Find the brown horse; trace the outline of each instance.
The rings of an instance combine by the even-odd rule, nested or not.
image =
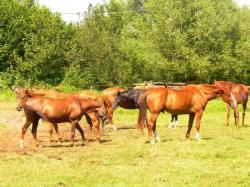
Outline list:
[[[246,85],[242,84],[237,84],[232,82],[226,81],[214,81],[215,86],[216,85],[219,85],[226,88],[230,89],[235,102],[236,106],[234,109],[235,126],[236,125],[238,125],[239,121],[239,117],[238,104],[242,104],[243,108],[242,119],[242,125],[244,125],[245,112],[247,107],[248,97],[248,89]],[[230,112],[230,106],[226,99],[223,97],[222,96],[223,101],[227,102],[226,103],[227,111],[227,119],[226,123],[228,127],[229,124]]]
[[[112,119],[113,117],[113,113],[114,111],[112,107],[113,103],[118,92],[122,92],[126,90],[122,88],[112,87],[113,88],[108,88],[102,91],[102,97],[104,104],[108,111],[109,122],[111,123],[113,129],[116,130],[117,128],[114,124]],[[131,109],[131,105],[132,103],[122,101],[120,104],[121,107],[127,109]]]
[[[103,104],[101,102],[88,99],[79,98],[71,95],[67,95],[63,97],[57,98],[40,97],[34,98],[30,98],[26,91],[26,94],[20,97],[17,109],[20,110],[23,108],[33,113],[30,113],[31,120],[25,123],[22,129],[21,142],[21,148],[23,148],[24,137],[25,133],[31,122],[33,123],[32,131],[33,137],[38,146],[36,135],[38,123],[39,119],[42,118],[51,123],[56,124],[54,123],[70,122],[72,127],[71,136],[71,146],[74,142],[75,129],[79,125],[79,121],[83,115],[89,112],[97,111],[100,116],[105,116],[105,112]],[[97,139],[99,140],[100,136],[99,127],[97,130]]]
[[[176,90],[165,88],[158,88],[152,89],[146,92],[143,103],[144,103],[144,107],[141,113],[144,115],[139,116],[139,124],[142,130],[146,121],[146,109],[149,108],[151,115],[148,124],[148,129],[149,139],[152,144],[154,143],[153,134],[156,141],[160,141],[156,131],[156,120],[160,112],[166,111],[173,115],[189,114],[189,118],[188,129],[186,133],[187,140],[190,136],[190,133],[193,123],[195,116],[196,118],[196,139],[200,140],[200,132],[199,134],[200,127],[200,123],[203,112],[209,100],[210,100],[218,96],[224,95],[224,97],[231,106],[235,108],[235,104],[233,100],[232,96],[229,91],[225,88],[213,85],[207,85],[191,85],[187,86],[180,90]]]
[[[19,98],[23,97],[26,93],[29,98],[44,97],[49,97],[53,98],[64,97],[66,96],[66,94],[60,93],[54,90],[48,90],[48,92],[45,90],[40,91],[29,90],[31,89],[16,88],[15,91],[17,95]],[[89,130],[88,140],[89,142],[92,138],[92,130],[93,126],[97,129],[96,134],[97,139],[100,139],[99,131],[100,121],[97,114],[94,112],[87,112],[85,115],[87,121],[89,125],[88,131]],[[98,98],[94,92],[86,91],[81,91],[79,92],[67,94],[69,95],[78,97],[83,98],[87,98],[95,100],[99,99]],[[61,134],[58,127],[57,123],[49,123],[50,143],[50,145],[53,141],[53,125],[58,135],[59,142],[61,142],[62,138]],[[31,124],[34,115],[32,111],[25,109],[24,112],[25,112],[26,120],[25,124]],[[85,139],[83,130],[82,129],[78,124],[76,127],[78,131],[79,131],[81,135],[83,140]],[[103,122],[105,123],[107,122],[105,118],[103,118]]]

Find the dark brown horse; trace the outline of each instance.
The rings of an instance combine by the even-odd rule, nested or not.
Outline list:
[[[248,89],[246,85],[242,84],[237,84],[232,82],[226,81],[214,81],[214,84],[217,85],[230,89],[236,106],[234,109],[235,126],[236,125],[238,125],[239,121],[239,117],[238,104],[242,104],[243,108],[242,119],[242,125],[244,125],[245,112],[247,107],[248,97]],[[226,103],[227,111],[227,119],[226,123],[228,127],[229,124],[230,112],[230,106],[226,99],[223,97],[222,96],[223,101],[227,102]]]
[[[100,116],[105,116],[105,108],[101,102],[89,99],[85,99],[77,97],[71,95],[67,95],[64,97],[56,98],[40,97],[34,98],[30,98],[27,93],[20,97],[17,109],[20,110],[23,108],[32,112],[32,117],[31,121],[25,123],[22,129],[21,142],[21,148],[23,148],[24,137],[25,133],[31,122],[33,123],[32,130],[33,138],[38,146],[37,137],[36,137],[38,122],[40,118],[42,118],[47,121],[54,124],[56,123],[69,122],[71,123],[72,130],[71,131],[71,145],[75,144],[74,143],[75,128],[79,125],[79,121],[83,115],[89,112],[97,111]],[[99,129],[97,129],[97,139],[101,138],[99,134]]]
[[[156,120],[160,112],[166,111],[173,115],[189,114],[189,118],[188,129],[186,133],[186,138],[189,138],[194,119],[196,116],[196,139],[200,139],[200,132],[199,134],[200,127],[200,123],[203,112],[209,100],[210,100],[218,96],[222,96],[223,95],[225,99],[229,102],[232,107],[235,107],[235,104],[233,100],[232,96],[229,91],[225,88],[213,85],[189,85],[180,90],[176,90],[165,88],[158,88],[152,89],[146,92],[143,103],[144,103],[144,107],[142,112],[140,113],[144,115],[139,116],[139,123],[141,128],[145,127],[146,117],[146,109],[149,108],[151,115],[148,124],[148,129],[149,139],[152,144],[156,141],[160,141],[156,131]],[[154,135],[155,141],[153,138]]]

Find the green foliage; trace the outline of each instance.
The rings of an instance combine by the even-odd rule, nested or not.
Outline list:
[[[0,8],[0,78],[8,86],[15,84],[31,86],[32,85],[69,87],[78,89],[85,88],[103,88],[114,85],[129,86],[136,82],[152,80],[157,81],[208,82],[215,80],[228,80],[250,84],[250,10],[246,7],[239,7],[231,0],[216,1],[212,0],[130,0],[126,1],[120,0],[112,0],[107,3],[100,4],[95,7],[90,6],[83,22],[75,24],[68,24],[61,20],[59,14],[52,14],[47,8],[38,6],[32,1],[12,1],[2,0]]]

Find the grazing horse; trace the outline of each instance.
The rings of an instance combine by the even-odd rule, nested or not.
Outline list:
[[[242,119],[242,125],[244,125],[245,112],[247,107],[248,97],[248,89],[246,85],[242,84],[237,84],[232,82],[226,81],[214,81],[215,86],[216,85],[219,85],[223,87],[226,87],[231,90],[232,95],[236,104],[236,106],[234,109],[235,126],[236,125],[238,125],[239,121],[239,117],[238,104],[242,104],[243,108]],[[230,110],[230,106],[228,102],[222,96],[223,101],[227,102],[226,103],[227,111],[227,119],[226,123],[228,127],[229,126]]]
[[[112,87],[110,88],[108,88],[102,91],[102,99],[104,104],[108,111],[108,115],[109,121],[111,124],[113,129],[116,130],[117,130],[117,127],[114,125],[113,120],[113,114],[114,110],[112,109],[112,105],[118,92],[122,92],[126,90],[122,88]],[[127,103],[126,102],[122,102],[120,106],[122,106],[120,107],[127,109],[125,108],[129,107]]]
[[[44,91],[39,91],[37,92],[32,90],[19,88],[15,90],[18,97],[19,98],[24,97],[26,94],[28,98],[45,97],[49,97],[53,98],[64,97],[66,96],[66,94],[60,93],[53,90],[48,92]],[[94,112],[87,112],[85,115],[86,120],[89,125],[88,130],[88,140],[89,142],[92,138],[92,130],[93,126],[97,129],[96,133],[97,139],[100,139],[99,132],[98,134],[100,123],[100,121],[98,115]],[[74,96],[82,98],[87,98],[91,99],[96,100],[98,99],[94,92],[87,91],[81,91],[79,92],[67,94],[68,95]],[[62,138],[61,134],[58,127],[57,123],[49,123],[50,143],[50,145],[53,141],[53,125],[58,135],[59,142],[61,142]],[[33,112],[27,109],[24,109],[26,120],[25,124],[31,124],[34,115]],[[75,126],[80,133],[83,140],[85,139],[83,130],[82,129],[79,125]],[[102,121],[107,124],[107,119],[103,116]]]
[[[113,103],[112,108],[114,110],[119,106],[124,103],[128,103],[131,105],[126,109],[139,109],[142,107],[141,100],[147,90],[145,89],[131,89],[133,90],[129,90],[122,92],[118,92]],[[171,121],[169,127],[177,127],[178,125],[178,116],[176,115],[171,115]],[[140,113],[140,111],[142,111],[143,110],[139,110],[139,114],[139,116],[143,115]],[[174,120],[175,120],[175,124],[173,125]],[[151,89],[153,88],[148,88]],[[139,122],[138,125],[139,127]],[[138,119],[139,121],[139,118]]]
[[[76,97],[71,95],[65,95],[64,97],[56,98],[42,97],[30,98],[26,91],[26,94],[20,97],[17,109],[20,111],[23,107],[25,111],[30,111],[30,120],[25,123],[22,129],[22,133],[21,138],[20,147],[23,148],[24,140],[24,136],[31,122],[33,123],[32,130],[33,137],[37,146],[38,144],[36,136],[38,123],[39,119],[42,118],[47,121],[54,124],[65,122],[71,122],[71,145],[75,144],[74,143],[75,128],[79,125],[79,121],[85,113],[96,111],[98,115],[102,117],[106,115],[104,106],[101,102],[89,99]],[[97,140],[100,140],[100,135],[99,128],[97,128]]]
[[[152,144],[156,141],[160,141],[156,131],[156,120],[160,112],[166,111],[173,115],[189,114],[189,118],[188,129],[186,133],[187,140],[190,136],[190,133],[193,123],[195,116],[196,118],[196,139],[200,140],[200,132],[199,134],[200,127],[200,123],[203,112],[209,100],[210,100],[218,96],[224,96],[227,101],[232,107],[236,107],[231,94],[230,95],[230,91],[225,88],[219,87],[219,86],[203,84],[204,85],[189,85],[180,90],[176,90],[165,88],[157,88],[149,90],[146,92],[142,102],[143,106],[141,110],[142,116],[139,116],[139,124],[142,130],[145,125],[146,119],[146,109],[149,108],[151,115],[148,124],[148,131],[150,143]],[[153,138],[154,135],[155,141]]]

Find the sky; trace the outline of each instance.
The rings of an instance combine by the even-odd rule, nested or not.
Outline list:
[[[87,9],[89,4],[95,5],[99,3],[107,2],[109,0],[37,0],[38,4],[47,6],[52,12],[57,12],[62,13],[62,17],[65,21],[70,22],[77,22],[83,19],[82,15]],[[244,5],[248,5],[250,8],[250,0],[235,0],[240,6]],[[79,13],[81,14],[76,14]]]

